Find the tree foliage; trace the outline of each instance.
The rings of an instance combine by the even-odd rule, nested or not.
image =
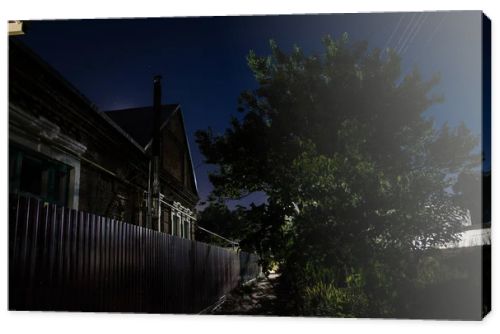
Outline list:
[[[259,56],[251,51],[246,60],[258,83],[258,89],[241,93],[239,101],[240,116],[231,119],[229,128],[222,134],[214,134],[210,129],[197,132],[197,142],[208,163],[220,167],[210,177],[215,188],[212,196],[218,199],[237,198],[256,191],[266,192],[268,198],[266,204],[249,208],[246,221],[251,227],[245,237],[264,258],[278,261],[285,277],[289,276],[292,285],[300,280],[298,276],[307,275],[304,268],[327,268],[332,271],[333,285],[346,288],[352,275],[362,275],[366,294],[390,293],[391,287],[403,284],[411,274],[408,260],[417,252],[455,240],[462,212],[455,204],[452,188],[458,174],[472,170],[479,162],[479,157],[472,153],[478,142],[464,124],[454,128],[446,124],[437,127],[433,119],[424,115],[430,106],[443,100],[441,96],[432,94],[440,78],[423,79],[417,70],[403,76],[398,55],[390,50],[385,57],[379,49],[370,49],[365,42],[351,43],[345,34],[338,41],[326,36],[323,40],[323,53],[307,55],[297,46],[287,55],[271,40],[269,56]]]

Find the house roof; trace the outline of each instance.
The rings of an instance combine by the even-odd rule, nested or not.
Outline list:
[[[144,107],[107,111],[103,113],[107,116],[129,135],[133,138],[133,140],[144,148],[148,145],[152,138],[154,121],[154,110],[152,106]],[[162,126],[179,107],[179,104],[166,104],[161,107],[160,126]]]
[[[154,118],[154,109],[153,106],[143,107],[115,110],[102,112],[107,117],[131,137],[132,140],[142,146],[146,150],[152,141]],[[166,104],[161,106],[160,123],[160,127],[163,128],[168,122],[174,113],[179,112],[183,131],[187,148],[194,186],[197,197],[198,195],[198,189],[189,142],[187,136],[184,126],[183,116],[179,104]]]
[[[138,150],[144,154],[147,150],[147,146],[151,142],[153,130],[153,107],[145,107],[117,110],[105,112],[98,110],[97,106],[94,104],[58,72],[28,47],[21,42],[9,38],[9,66],[11,66],[14,58],[19,65],[22,60],[30,65],[35,64],[36,68],[44,72],[44,77],[48,77],[60,85],[64,91],[72,96],[74,100],[84,105],[85,109],[75,108],[82,115],[87,119],[89,115],[96,115],[108,125],[112,127],[111,131],[127,140]],[[180,115],[190,161],[196,194],[197,190],[196,179],[192,162],[190,149],[185,130],[182,115],[180,112],[180,105],[176,104],[167,104],[162,106],[160,126],[165,126],[172,115],[178,111]],[[13,102],[9,97],[9,103]]]
[[[9,51],[18,52],[24,57],[28,59],[30,63],[36,64],[52,77],[75,97],[88,107],[90,111],[102,119],[114,128],[119,134],[123,136],[142,152],[145,153],[144,147],[140,145],[126,132],[104,113],[98,109],[96,105],[92,102],[76,88],[54,68],[47,63],[37,54],[27,46],[21,42],[14,39],[9,38]],[[10,54],[9,67],[12,57]]]

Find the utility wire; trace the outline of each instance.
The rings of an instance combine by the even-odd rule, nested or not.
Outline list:
[[[438,30],[442,24],[446,17],[447,16],[443,13],[441,18],[439,22],[436,26],[432,33],[430,34],[428,39],[425,43],[425,45],[429,44],[431,42],[435,35]]]
[[[402,50],[406,48],[410,39],[417,27],[419,23],[420,18],[420,14],[416,13],[415,16],[416,18],[408,31],[407,35],[406,35],[404,40],[399,49],[399,54],[402,55]]]
[[[394,46],[393,44],[393,49],[397,52],[402,41],[406,35],[408,29],[414,18],[414,15],[412,15],[409,22],[408,22],[405,27],[404,25],[400,28],[404,29],[401,31],[403,32],[399,34],[399,40],[398,38],[396,43],[396,40]],[[406,20],[405,18],[404,20]]]
[[[440,20],[436,25],[426,41],[422,44],[421,48],[425,48],[432,40],[436,34],[436,33],[442,24],[445,19],[446,19],[446,15],[441,13],[440,14],[442,15]],[[415,54],[412,59],[409,63],[412,64],[416,56]],[[431,15],[429,12],[428,17],[432,16]]]
[[[416,27],[413,32],[413,34],[412,34],[404,48],[401,51],[401,56],[405,54],[409,47],[411,47],[412,44],[414,40],[420,31],[421,27],[423,26],[424,22],[427,18],[427,13],[423,13],[420,17]]]
[[[387,50],[389,46],[392,41],[392,40],[399,28],[403,19],[404,15],[400,15],[399,21],[398,22],[390,35],[387,40],[384,46],[384,51],[386,51]]]
[[[406,40],[407,36],[408,36],[410,31],[413,26],[413,23],[417,15],[416,13],[413,13],[407,25],[399,39],[396,48],[396,53],[400,54],[401,48]]]
[[[236,245],[237,246],[240,244],[236,241],[228,239],[216,233],[204,228],[197,224],[195,226],[199,229],[205,232],[215,236],[226,241],[234,246]]]

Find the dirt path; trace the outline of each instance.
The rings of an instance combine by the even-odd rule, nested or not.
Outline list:
[[[210,314],[222,314],[241,315],[245,314],[250,315],[276,315],[276,303],[277,299],[275,289],[279,275],[275,274],[270,274],[268,278],[265,277],[259,278],[241,287],[235,289],[228,295],[226,297],[224,302],[211,310]]]

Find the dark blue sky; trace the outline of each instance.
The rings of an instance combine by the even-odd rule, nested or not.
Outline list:
[[[395,47],[403,58],[403,66],[405,73],[417,64],[425,77],[437,72],[441,72],[442,82],[435,91],[444,95],[446,101],[428,111],[440,123],[447,121],[454,126],[463,120],[476,135],[481,135],[481,12],[434,12],[426,13],[353,14],[284,16],[140,19],[33,21],[26,35],[20,38],[103,111],[152,104],[152,78],[156,73],[163,76],[163,103],[181,103],[183,110],[201,197],[205,198],[211,190],[207,175],[210,168],[206,166],[194,140],[194,131],[210,127],[220,133],[227,127],[230,116],[237,114],[237,99],[241,91],[255,87],[255,82],[246,64],[245,58],[251,48],[261,55],[269,53],[268,42],[271,37],[287,51],[296,43],[307,53],[321,51],[321,38],[328,34],[337,37],[346,31],[352,40],[367,39],[372,47]]]

